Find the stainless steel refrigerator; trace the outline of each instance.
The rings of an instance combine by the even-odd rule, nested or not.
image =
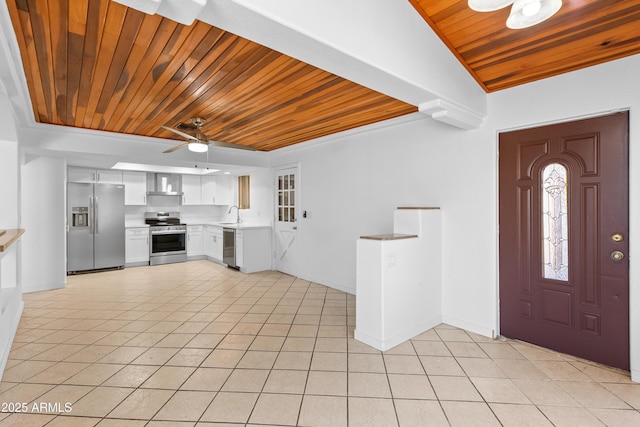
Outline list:
[[[125,263],[124,186],[116,184],[68,183],[67,188],[68,211],[67,254],[67,272],[72,273],[93,270],[122,267]]]

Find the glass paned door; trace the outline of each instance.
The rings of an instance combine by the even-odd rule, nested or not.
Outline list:
[[[278,221],[285,222],[296,222],[295,209],[295,174],[286,174],[278,176],[278,194],[277,198],[278,204]]]
[[[296,167],[281,169],[275,171],[275,242],[275,269],[282,272],[295,276],[298,272],[297,239],[298,229],[297,225],[296,208],[300,195],[298,187],[298,171]]]

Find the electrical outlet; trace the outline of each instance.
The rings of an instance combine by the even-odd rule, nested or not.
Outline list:
[[[396,265],[396,254],[394,253],[392,253],[388,255],[387,266],[390,267],[395,267]]]

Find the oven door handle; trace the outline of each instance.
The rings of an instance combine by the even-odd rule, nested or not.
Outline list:
[[[166,231],[151,231],[151,235],[159,235],[178,234],[186,234],[186,229],[185,231],[181,230],[168,230]]]

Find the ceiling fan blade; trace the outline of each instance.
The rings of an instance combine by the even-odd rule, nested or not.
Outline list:
[[[249,146],[239,144],[223,142],[209,140],[208,143],[211,145],[215,146],[228,148],[241,149],[251,151],[256,151],[256,148]]]
[[[159,126],[162,128],[168,130],[177,134],[181,136],[190,140],[198,141],[200,140],[196,137],[194,137],[194,136],[181,131],[174,128],[169,127],[165,126]]]
[[[177,150],[188,146],[188,142],[186,142],[181,144],[180,144],[163,151],[163,153],[169,153],[173,152]]]

